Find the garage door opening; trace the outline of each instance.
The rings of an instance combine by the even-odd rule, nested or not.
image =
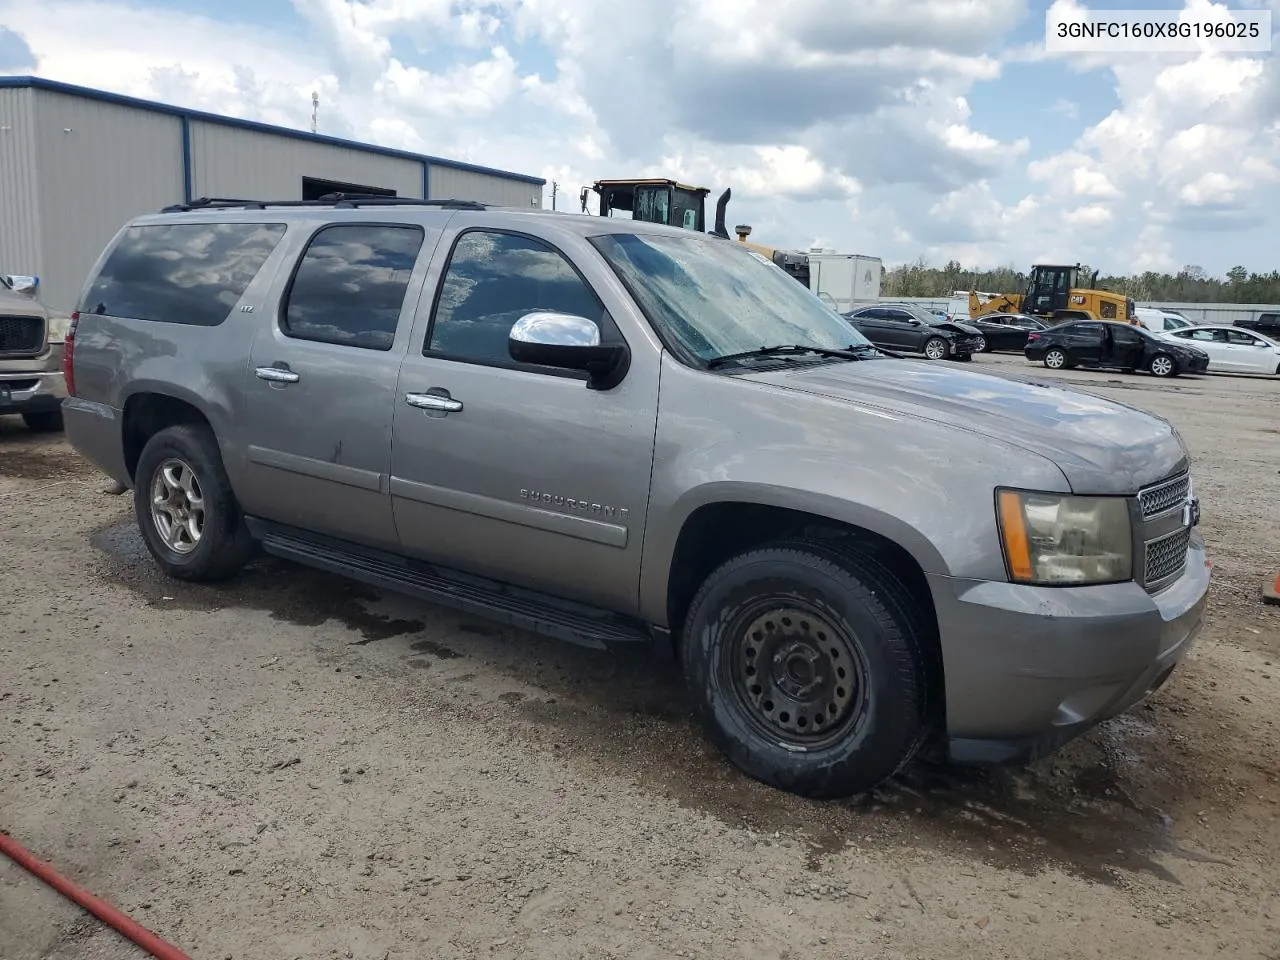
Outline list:
[[[318,200],[328,194],[338,193],[385,197],[397,197],[397,192],[392,189],[329,180],[309,177],[302,177],[302,200]]]

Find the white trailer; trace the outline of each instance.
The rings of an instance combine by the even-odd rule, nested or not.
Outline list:
[[[882,269],[881,258],[854,254],[845,254],[821,248],[811,248],[808,253],[809,265],[809,285],[812,292],[839,312],[844,313],[864,304],[877,302],[880,293]]]

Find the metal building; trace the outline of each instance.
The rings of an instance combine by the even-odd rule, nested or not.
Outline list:
[[[201,112],[32,77],[0,77],[0,273],[39,276],[41,298],[53,309],[70,311],[97,256],[124,222],[134,216],[200,197],[313,199],[336,190],[418,198],[470,199],[511,207],[542,207],[543,178]]]

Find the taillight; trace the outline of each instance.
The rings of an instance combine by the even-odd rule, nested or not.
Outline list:
[[[78,311],[71,313],[70,325],[64,341],[63,371],[66,390],[69,396],[75,396],[74,365],[74,345],[79,316]]]
[[[1027,336],[1027,341],[1029,342],[1039,340],[1041,336],[1039,333],[1033,332],[1029,332]]]

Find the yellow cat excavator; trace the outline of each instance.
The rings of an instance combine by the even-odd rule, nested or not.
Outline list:
[[[1033,265],[1025,294],[981,294],[974,290],[969,290],[969,310],[971,319],[993,313],[1020,313],[1030,315],[1055,324],[1071,320],[1090,319],[1137,323],[1136,306],[1132,298],[1096,287],[1098,271],[1093,271],[1086,280],[1084,268],[1078,263],[1074,265]]]
[[[600,196],[598,212],[600,216],[639,220],[706,232],[705,201],[710,192],[709,188],[686,185],[670,178],[597,180],[590,188],[583,187],[580,195],[581,211],[587,214],[589,190]],[[734,228],[738,241],[753,251],[771,260],[799,282],[808,288],[810,279],[808,254],[800,251],[780,249],[746,241],[752,227],[740,224]],[[717,201],[713,235],[729,239],[725,223],[725,212],[732,190],[727,188]]]

